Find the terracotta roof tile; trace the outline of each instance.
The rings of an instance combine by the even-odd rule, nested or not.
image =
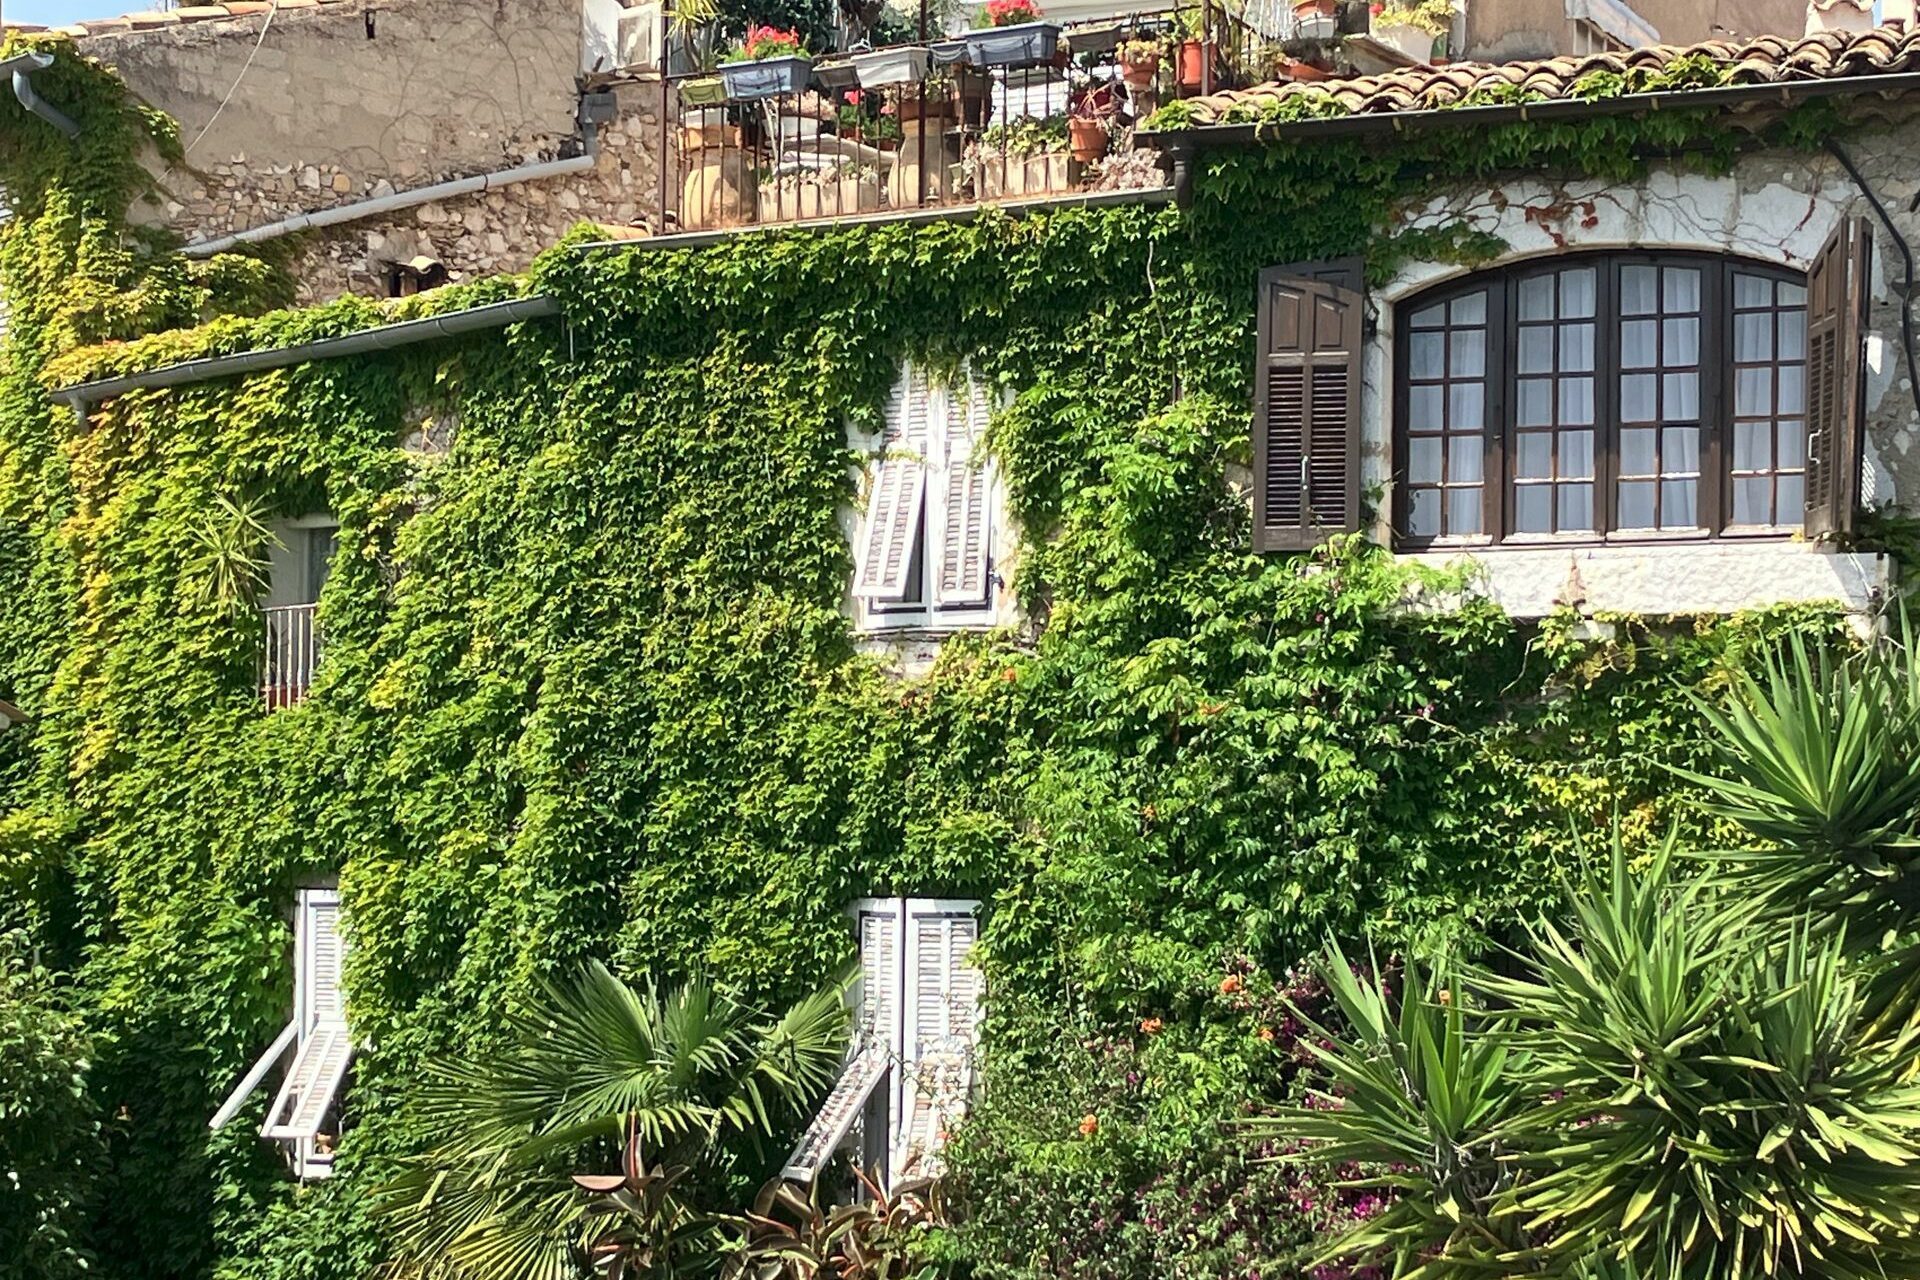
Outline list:
[[[1652,46],[1621,53],[1611,52],[1505,64],[1467,63],[1399,69],[1378,75],[1319,81],[1279,81],[1187,100],[1192,125],[1201,126],[1255,118],[1292,100],[1335,104],[1352,114],[1379,114],[1447,108],[1474,94],[1496,94],[1505,99],[1517,91],[1534,100],[1570,98],[1583,79],[1595,73],[1656,76],[1684,59],[1705,59],[1725,69],[1728,84],[1747,85],[1872,76],[1920,71],[1920,31],[1883,27],[1861,34],[1826,32],[1800,38],[1765,36],[1742,42],[1715,41],[1689,46]]]
[[[224,3],[192,3],[172,10],[129,13],[121,16],[86,19],[56,29],[78,40],[96,36],[149,31],[167,27],[213,21],[227,21],[264,14],[274,7],[272,0],[224,0]],[[278,6],[281,11],[304,9],[347,3],[351,0],[279,0]],[[7,27],[25,30],[42,29],[8,22]]]

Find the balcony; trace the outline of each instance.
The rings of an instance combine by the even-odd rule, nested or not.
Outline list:
[[[304,699],[309,691],[321,651],[320,637],[316,625],[314,603],[264,607],[265,643],[261,666],[260,689],[265,708],[270,711],[290,707]]]
[[[871,47],[857,30],[846,33],[845,52],[811,55],[774,42],[774,55],[716,65],[710,43],[696,55],[699,38],[663,33],[662,40],[680,53],[660,83],[663,168],[659,198],[666,228],[689,231],[880,215],[916,209],[1162,185],[1153,157],[1132,147],[1133,126],[1168,100],[1269,79],[1289,63],[1283,48],[1301,35],[1291,0],[1256,0],[1229,10],[1212,0],[1168,9],[1112,0],[1062,0],[1006,25],[943,33],[922,16],[913,42]]]

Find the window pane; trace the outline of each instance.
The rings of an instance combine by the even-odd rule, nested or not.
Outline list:
[[[1520,434],[1517,439],[1516,476],[1525,479],[1541,479],[1550,478],[1552,474],[1553,435],[1546,432],[1529,432]]]
[[[1550,426],[1553,420],[1552,379],[1521,379],[1518,385],[1518,398],[1516,421],[1520,426]]]
[[[1581,268],[1562,272],[1560,276],[1560,318],[1591,318],[1595,313],[1596,286],[1597,274],[1594,268]]]
[[[1621,431],[1620,474],[1627,476],[1645,476],[1655,474],[1657,432],[1650,428],[1633,428]]]
[[[1772,424],[1767,422],[1739,422],[1734,424],[1733,469],[1737,471],[1755,471],[1770,468],[1772,461]]]
[[[1806,302],[1806,291],[1804,285],[1796,283],[1780,282],[1777,287],[1777,304],[1782,307],[1804,307]]]
[[[1436,536],[1440,533],[1441,491],[1436,489],[1413,490],[1409,496],[1408,532],[1414,536],[1427,537]]]
[[[1455,325],[1483,325],[1486,320],[1486,295],[1483,290],[1458,298],[1451,303],[1450,314],[1451,323]]]
[[[1699,416],[1698,385],[1698,375],[1694,373],[1670,374],[1663,375],[1663,406],[1662,421],[1682,421],[1697,420]]]
[[[1590,377],[1563,378],[1560,382],[1560,415],[1559,420],[1562,425],[1585,425],[1594,422],[1594,380]]]
[[[1777,439],[1779,454],[1779,465],[1782,469],[1793,470],[1803,468],[1805,463],[1806,430],[1803,420],[1783,420],[1778,424]]]
[[[1452,330],[1450,344],[1450,358],[1449,373],[1455,377],[1478,377],[1485,373],[1486,335],[1483,329]]]
[[[1771,307],[1773,301],[1772,282],[1769,278],[1741,273],[1736,273],[1734,278],[1735,290],[1734,302],[1736,307],[1744,308],[1757,307]]]
[[[1760,416],[1772,414],[1772,385],[1773,371],[1771,367],[1755,368],[1743,368],[1736,371],[1734,412],[1740,416]]]
[[[1446,312],[1444,305],[1437,304],[1414,312],[1410,319],[1410,325],[1415,328],[1431,328],[1440,327],[1445,324]]]
[[[1657,269],[1649,265],[1628,265],[1621,270],[1620,305],[1622,313],[1626,315],[1646,315],[1654,313],[1657,308]]]
[[[1595,326],[1590,323],[1567,325],[1561,331],[1561,349],[1559,367],[1561,372],[1591,372],[1594,367],[1594,340]]]
[[[1697,495],[1698,479],[1663,480],[1661,487],[1661,528],[1683,528],[1698,527]]]
[[[1622,529],[1646,529],[1655,527],[1655,499],[1656,481],[1622,481],[1618,487],[1619,494],[1617,518]]]
[[[1783,360],[1800,360],[1805,358],[1806,315],[1803,309],[1781,311],[1778,318],[1779,358]]]
[[[1560,433],[1559,467],[1558,474],[1559,478],[1588,478],[1594,474],[1593,462],[1594,458],[1594,433],[1590,431],[1566,431]]]
[[[1518,344],[1518,371],[1524,374],[1552,372],[1553,368],[1553,328],[1549,326],[1524,326],[1519,329]]]
[[[1478,487],[1446,489],[1447,530],[1451,535],[1476,534],[1482,532],[1481,516],[1482,512],[1482,490]]]
[[[1444,425],[1445,401],[1445,388],[1439,385],[1424,385],[1409,387],[1408,412],[1408,430],[1416,432],[1441,430]]]
[[[1668,427],[1662,431],[1662,473],[1670,476],[1697,473],[1700,467],[1699,450],[1699,429],[1695,427]]]
[[[1657,345],[1658,327],[1655,321],[1648,320],[1624,321],[1621,327],[1621,346],[1620,359],[1622,368],[1629,369],[1653,368],[1657,363]]]
[[[1662,363],[1668,367],[1699,365],[1699,320],[1694,317],[1664,320],[1662,327]]]
[[[1734,319],[1734,359],[1738,362],[1758,362],[1771,360],[1773,356],[1774,320],[1772,312],[1737,314]]]
[[[1734,504],[1733,523],[1744,525],[1759,525],[1772,523],[1771,502],[1773,480],[1769,477],[1736,478],[1734,482]]]
[[[1519,283],[1519,311],[1521,320],[1550,320],[1555,318],[1554,298],[1555,278],[1550,273],[1526,278]]]
[[[1529,485],[1517,487],[1515,495],[1515,530],[1524,533],[1546,533],[1552,531],[1552,503],[1553,487],[1549,485]]]
[[[1437,379],[1444,375],[1444,336],[1438,332],[1414,332],[1409,339],[1409,368],[1410,376],[1417,379]]]
[[[1442,440],[1438,437],[1430,436],[1408,440],[1408,480],[1413,483],[1437,483],[1441,480]]]
[[[1662,269],[1663,299],[1663,309],[1669,313],[1699,312],[1700,306],[1700,272],[1694,268],[1667,267]]]
[[[1449,429],[1456,431],[1481,431],[1484,426],[1484,384],[1479,382],[1453,383],[1449,389]]]
[[[1558,486],[1559,508],[1558,531],[1588,531],[1594,528],[1593,515],[1592,484],[1567,484]]]
[[[1477,484],[1482,480],[1484,448],[1482,437],[1475,435],[1454,436],[1448,440],[1448,482],[1454,484]]]
[[[1777,478],[1775,521],[1781,524],[1794,524],[1804,520],[1804,477],[1799,474],[1782,474]]]
[[[1657,420],[1657,398],[1658,388],[1655,374],[1629,374],[1622,376],[1620,414],[1622,420],[1626,422],[1651,422]]]
[[[1776,411],[1782,414],[1796,414],[1804,412],[1804,365],[1784,365],[1779,368],[1778,379],[1778,399]]]

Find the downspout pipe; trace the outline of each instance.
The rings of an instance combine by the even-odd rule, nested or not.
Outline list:
[[[591,95],[583,104],[582,132],[583,146],[581,155],[524,165],[297,215],[231,234],[187,244],[179,252],[190,258],[203,258],[310,229],[322,228],[366,219],[436,201],[477,194],[506,186],[587,172],[594,168],[599,154],[598,121],[602,114]]]
[[[69,138],[77,138],[82,130],[76,122],[40,97],[31,84],[31,75],[53,65],[54,55],[45,52],[29,51],[0,61],[0,69],[11,73],[12,88],[17,99],[26,110],[50,123]]]

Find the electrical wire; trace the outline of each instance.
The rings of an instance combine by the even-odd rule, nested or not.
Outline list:
[[[271,0],[257,39],[246,60],[216,110],[192,141],[186,146],[182,154],[189,154],[203,139],[230,102],[253,63],[276,16],[280,0]]]

